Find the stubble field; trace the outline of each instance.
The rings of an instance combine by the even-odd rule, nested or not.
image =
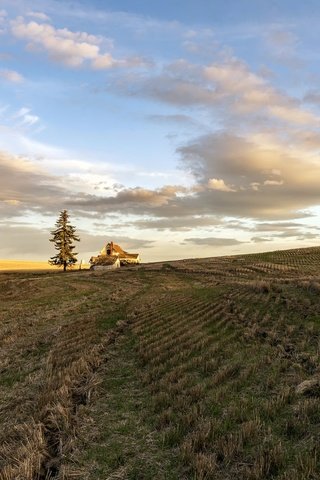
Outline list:
[[[241,256],[169,262],[107,272],[77,271],[68,273],[36,272],[0,273],[0,480],[87,479],[108,479],[181,480],[194,479],[303,480],[320,478],[320,367],[320,248],[314,248]]]

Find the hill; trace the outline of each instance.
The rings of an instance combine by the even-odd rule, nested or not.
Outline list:
[[[0,273],[0,340],[0,480],[40,480],[45,478],[74,479],[218,479],[260,479],[303,480],[320,478],[320,416],[319,412],[320,382],[319,348],[320,340],[320,247],[239,256],[166,262],[106,272],[87,271],[56,274],[49,272]]]

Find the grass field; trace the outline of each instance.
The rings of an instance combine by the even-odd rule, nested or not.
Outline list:
[[[0,273],[0,480],[82,479],[183,480],[193,479],[302,480],[320,479],[320,248],[313,248],[238,256],[168,262],[106,272],[76,271],[59,275],[49,271]]]

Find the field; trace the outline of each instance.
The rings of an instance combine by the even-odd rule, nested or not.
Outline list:
[[[25,261],[21,260],[0,260],[0,271],[10,272],[15,271],[37,271],[41,270],[52,271],[58,272],[59,270],[56,266],[52,266],[46,262]],[[81,264],[81,268],[89,269],[89,264]],[[79,269],[79,265],[75,265],[73,268],[76,270]]]
[[[78,271],[57,274],[51,271],[0,273],[0,480],[81,479],[86,480],[129,479],[135,480],[244,479],[315,480],[320,478],[320,247],[238,256],[168,262],[106,272]]]

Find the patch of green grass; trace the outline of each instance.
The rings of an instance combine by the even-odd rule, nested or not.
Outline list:
[[[4,387],[9,388],[13,387],[17,382],[21,382],[26,376],[28,374],[20,371],[8,370],[0,376],[0,385]]]
[[[201,286],[192,288],[190,292],[192,297],[200,300],[209,301],[214,301],[218,299],[218,298],[228,292],[229,289],[228,286],[219,284],[221,285],[217,285],[210,287],[205,287]]]
[[[126,309],[125,305],[121,305],[114,310],[108,311],[108,309],[105,310],[107,311],[103,311],[98,315],[97,320],[97,329],[104,332],[112,328],[116,325],[118,321],[121,321],[126,320]]]
[[[151,419],[151,412],[147,413],[149,409],[149,402],[147,392],[143,388],[135,360],[135,338],[128,333],[116,345],[106,365],[104,376],[96,409],[96,414],[99,421],[99,435],[86,450],[85,459],[86,464],[96,465],[90,475],[90,479],[106,478],[121,467],[125,468],[126,478],[131,479],[159,480],[180,478],[169,451],[161,446],[161,438],[154,429]]]

